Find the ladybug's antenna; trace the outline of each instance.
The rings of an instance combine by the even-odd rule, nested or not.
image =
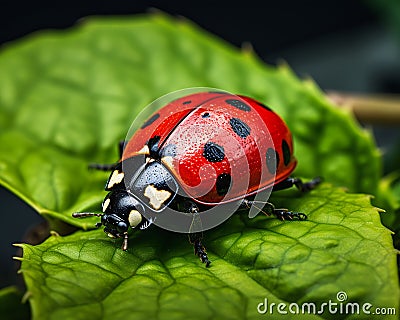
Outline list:
[[[103,214],[104,213],[100,213],[84,212],[77,212],[72,214],[72,216],[75,218],[81,218],[93,216],[101,217]]]

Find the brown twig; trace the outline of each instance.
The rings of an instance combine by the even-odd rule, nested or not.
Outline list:
[[[352,111],[360,122],[374,124],[392,124],[390,125],[400,124],[400,95],[392,94],[353,94],[330,91],[328,91],[327,95],[330,100],[338,106]]]

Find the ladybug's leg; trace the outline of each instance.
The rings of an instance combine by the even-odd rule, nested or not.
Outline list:
[[[119,163],[104,164],[92,163],[88,165],[89,169],[93,169],[103,171],[110,171],[114,170],[116,166]]]
[[[296,178],[290,177],[274,186],[273,191],[275,191],[289,188],[293,186],[295,186],[302,192],[307,192],[314,189],[314,188],[322,182],[322,178],[321,177],[317,177],[307,182],[303,182],[300,178]]]
[[[307,215],[303,213],[288,211],[288,209],[274,209],[274,210],[273,214],[280,220],[284,221],[285,220],[305,220],[307,219]]]
[[[121,140],[121,142],[120,140],[118,145],[119,149],[119,157],[122,158],[123,153],[125,144],[125,140]]]
[[[194,247],[194,254],[197,255],[200,259],[202,263],[205,263],[206,267],[210,267],[211,262],[208,258],[205,247],[202,243],[202,233],[189,233],[189,241]]]
[[[117,161],[116,163],[106,164],[101,164],[95,163],[89,164],[89,169],[93,169],[103,171],[110,171],[114,170],[118,163]],[[122,156],[124,149],[125,141],[123,140],[122,139],[119,143],[118,148],[119,146],[119,157],[122,158]]]
[[[193,230],[201,230],[201,220],[199,214],[199,210],[198,206],[194,202],[190,201],[186,201],[184,205],[185,205],[185,211],[193,215],[193,220],[189,232],[189,241],[194,247],[194,254],[200,258],[201,262],[206,264],[206,267],[209,267],[211,262],[208,258],[205,247],[202,242],[203,234],[202,232],[190,232]]]
[[[282,208],[276,209],[274,205],[272,203],[268,202],[263,202],[245,199],[242,201],[244,207],[251,208],[249,207],[254,206],[257,208],[263,213],[268,216],[274,215],[275,216],[280,220],[306,220],[308,216],[303,213],[289,211],[288,209]]]

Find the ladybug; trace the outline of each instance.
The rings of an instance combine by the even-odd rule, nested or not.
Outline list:
[[[240,96],[220,91],[204,91],[183,96],[168,103],[150,116],[132,136],[128,141],[120,144],[120,161],[114,164],[93,164],[92,168],[112,171],[104,189],[109,192],[102,203],[102,213],[81,212],[72,214],[77,218],[92,216],[98,216],[102,219],[95,227],[104,226],[104,230],[110,237],[123,238],[122,250],[128,250],[128,228],[145,229],[157,221],[161,226],[168,224],[167,229],[174,230],[174,223],[183,217],[189,217],[185,225],[185,229],[194,248],[194,252],[207,267],[211,264],[202,241],[202,231],[214,227],[209,225],[193,228],[194,222],[219,215],[229,213],[226,206],[234,204],[232,211],[251,208],[253,205],[267,215],[273,215],[282,220],[303,220],[307,218],[305,214],[282,209],[277,209],[269,202],[256,200],[257,196],[263,192],[280,190],[296,186],[300,191],[304,192],[314,189],[322,180],[318,177],[308,182],[290,176],[297,164],[293,151],[293,142],[291,134],[285,122],[269,107],[247,96]],[[212,208],[222,208],[219,213],[211,212]],[[219,224],[228,217],[224,216],[221,221],[213,224]]]

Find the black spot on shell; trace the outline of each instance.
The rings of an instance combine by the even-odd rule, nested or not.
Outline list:
[[[175,157],[177,154],[176,147],[177,146],[173,144],[169,144],[163,148],[161,153],[162,155],[162,157],[170,156]]]
[[[158,145],[160,140],[160,136],[154,136],[148,140],[147,144],[149,148],[150,153],[150,157],[154,158],[158,158],[159,156],[159,145]]]
[[[203,117],[201,118],[206,118],[210,117],[210,113],[208,112],[203,113],[201,116]]]
[[[251,109],[249,105],[240,100],[236,99],[228,99],[224,101],[232,106],[233,106],[243,111],[249,112]]]
[[[285,165],[286,167],[289,163],[291,158],[290,149],[288,144],[284,138],[282,141],[282,148],[283,158],[283,162]]]
[[[224,158],[225,156],[223,147],[216,144],[212,142],[207,142],[204,147],[203,154],[204,157],[210,162],[221,162]]]
[[[154,114],[142,125],[141,129],[143,129],[149,126],[150,125],[160,117],[160,114],[159,113],[155,113],[157,114]]]
[[[251,130],[249,126],[241,120],[237,118],[234,118],[230,119],[230,124],[233,130],[236,134],[242,138],[246,138],[250,133]]]
[[[291,152],[288,143],[287,144],[286,140],[282,140],[282,146],[283,160],[286,167],[290,162],[291,158]]]
[[[266,161],[267,167],[269,171],[271,174],[275,174],[277,169],[278,168],[280,159],[279,160],[279,155],[276,151],[276,150],[272,148],[268,148],[267,152],[266,153]]]
[[[185,105],[190,104],[193,102],[190,100],[186,101],[185,101],[181,104]]]
[[[216,180],[216,188],[218,195],[222,196],[225,195],[226,195],[229,190],[231,182],[231,175],[227,173],[223,173],[219,175]]]

